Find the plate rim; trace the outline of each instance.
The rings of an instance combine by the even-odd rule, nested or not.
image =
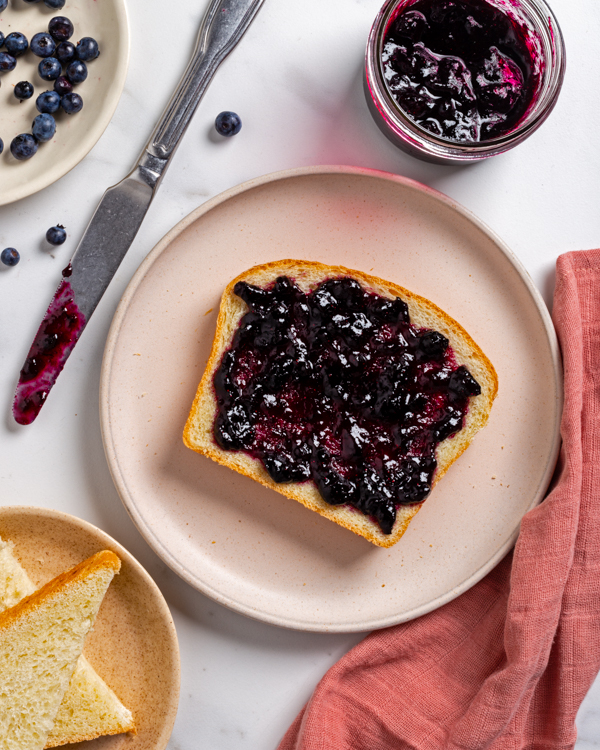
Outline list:
[[[69,525],[77,527],[97,537],[137,572],[153,592],[161,619],[165,624],[170,635],[169,644],[173,650],[176,657],[174,661],[172,679],[174,684],[173,689],[169,692],[170,702],[165,713],[165,724],[155,744],[155,750],[165,750],[172,734],[178,709],[181,686],[181,662],[179,644],[176,629],[170,609],[163,595],[155,581],[144,567],[125,547],[103,530],[91,523],[71,514],[54,509],[34,506],[8,505],[0,507],[0,524],[4,515],[18,514],[26,516],[37,516],[54,519]]]
[[[200,580],[190,571],[165,547],[145,521],[128,489],[121,471],[112,436],[109,408],[109,385],[113,359],[120,330],[130,304],[145,276],[166,248],[195,221],[226,201],[252,189],[285,179],[317,175],[355,175],[381,179],[396,183],[429,197],[456,212],[481,231],[500,251],[515,269],[525,285],[542,321],[550,347],[556,391],[556,410],[552,444],[545,469],[532,501],[525,512],[529,512],[542,501],[550,484],[558,458],[561,441],[560,430],[563,402],[563,372],[558,338],[547,306],[524,265],[501,238],[472,212],[450,197],[413,179],[379,170],[343,165],[319,165],[282,170],[250,179],[215,196],[202,204],[181,220],[161,239],[143,260],[131,279],[116,309],[108,334],[101,367],[99,403],[102,439],[109,469],[118,493],[128,513],[145,540],[161,559],[188,584],[218,603],[246,616],[281,627],[310,632],[346,633],[371,631],[406,622],[426,614],[448,603],[475,585],[505,557],[515,544],[520,530],[520,521],[501,548],[484,564],[453,589],[423,605],[398,615],[393,614],[376,620],[338,623],[311,622],[285,617],[254,608],[221,593],[206,582]]]
[[[0,207],[12,204],[19,200],[29,197],[54,184],[75,168],[90,152],[99,141],[111,122],[123,92],[129,67],[131,48],[131,30],[126,0],[113,0],[115,7],[115,14],[116,24],[121,26],[122,30],[119,52],[122,58],[122,62],[117,68],[115,78],[110,82],[114,84],[110,89],[106,105],[102,108],[102,116],[96,119],[88,130],[90,134],[89,139],[89,145],[84,145],[82,149],[73,151],[73,156],[61,160],[61,166],[55,177],[49,176],[54,174],[54,170],[47,171],[38,178],[31,180],[19,187],[6,192],[4,197],[0,194]]]

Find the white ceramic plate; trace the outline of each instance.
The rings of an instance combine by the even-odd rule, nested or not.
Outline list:
[[[316,167],[266,176],[228,191],[205,204],[177,225],[148,256],[130,283],[115,316],[106,347],[101,386],[101,420],[108,463],[122,500],[149,545],[186,581],[215,600],[245,614],[278,625],[316,631],[357,631],[384,627],[422,615],[463,593],[495,565],[514,544],[522,515],[542,499],[557,457],[562,391],[557,341],[546,307],[520,263],[491,231],[449,198],[401,177],[352,168]],[[499,377],[499,392],[489,423],[429,497],[401,540],[392,549],[381,549],[286,498],[183,447],[182,430],[210,350],[221,292],[233,277],[252,265],[284,258],[311,259],[361,270],[393,281],[431,299],[464,325],[494,363]]]
[[[39,586],[103,549],[109,549],[119,556],[122,564],[120,573],[114,578],[102,603],[93,630],[86,640],[84,652],[98,673],[132,712],[138,735],[122,734],[64,746],[65,750],[84,747],[88,750],[165,750],[171,734],[178,706],[180,675],[179,651],[176,633],[169,609],[159,589],[144,568],[120,545],[103,531],[76,517],[53,510],[20,506],[0,507],[0,538],[14,542],[16,555],[34,584]]]
[[[39,76],[37,67],[41,59],[29,51],[18,59],[15,71],[0,75],[0,137],[4,142],[4,151],[0,158],[0,205],[8,204],[37,192],[53,183],[75,167],[90,151],[109,124],[121,95],[125,81],[129,57],[129,33],[125,0],[72,0],[60,11],[51,11],[44,3],[28,4],[20,0],[11,0],[7,9],[0,14],[0,30],[6,35],[14,31],[20,31],[30,40],[35,33],[47,31],[50,18],[65,14],[73,23],[76,31],[70,41],[76,44],[82,37],[91,36],[99,42],[101,53],[97,59],[88,63],[88,79],[74,88],[84,99],[84,107],[79,113],[69,116],[60,110],[55,116],[57,123],[56,135],[50,142],[41,144],[35,156],[24,162],[17,161],[10,153],[10,142],[18,134],[31,132],[31,124],[38,112],[34,102],[40,93],[53,88],[53,83],[44,81]],[[35,93],[31,99],[20,103],[13,95],[14,84],[27,79],[34,85]]]

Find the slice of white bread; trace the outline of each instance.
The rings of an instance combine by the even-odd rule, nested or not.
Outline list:
[[[300,483],[275,483],[260,461],[243,452],[223,450],[214,439],[213,430],[217,409],[213,380],[225,352],[230,346],[241,319],[249,311],[247,304],[234,294],[234,287],[240,280],[265,289],[280,276],[287,276],[307,293],[329,278],[353,278],[366,290],[391,299],[399,297],[408,304],[411,323],[417,327],[436,330],[448,338],[458,364],[466,367],[481,387],[481,394],[471,398],[463,429],[440,443],[436,450],[437,469],[434,475],[433,486],[439,481],[453,463],[466,449],[475,435],[487,422],[498,387],[497,375],[489,359],[461,326],[433,303],[391,282],[339,266],[329,266],[316,262],[292,260],[284,260],[253,267],[230,282],[223,293],[213,345],[206,369],[197,391],[184,431],[183,439],[186,446],[288,497],[295,499],[311,509],[382,547],[390,547],[398,541],[422,504],[398,506],[396,521],[390,535],[386,535],[372,519],[348,506],[333,506],[324,501],[312,481]]]
[[[45,746],[49,748],[104,736],[136,731],[132,714],[120,701],[116,695],[95,671],[83,654],[79,658],[71,681],[64,696]],[[34,593],[35,587],[14,554],[14,543],[0,539],[0,612],[15,605],[26,596]]]
[[[110,582],[120,568],[120,559],[111,551],[102,551],[52,580],[40,589],[0,614],[0,734],[2,750],[43,750],[60,705],[80,657],[86,636],[91,629]]]

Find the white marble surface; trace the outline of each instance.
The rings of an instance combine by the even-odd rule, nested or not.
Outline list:
[[[568,72],[562,96],[552,117],[530,140],[511,153],[465,169],[424,164],[397,151],[373,124],[362,93],[361,71],[365,40],[380,3],[376,0],[268,0],[244,40],[219,71],[192,124],[138,236],[35,425],[21,430],[13,424],[9,412],[16,376],[60,274],[104,189],[124,176],[140,150],[185,65],[207,0],[129,0],[132,35],[132,57],[126,88],[113,121],[91,154],[67,176],[41,193],[0,209],[0,247],[16,246],[23,256],[19,267],[0,272],[0,503],[50,506],[85,518],[117,538],[145,565],[160,586],[172,610],[180,640],[182,659],[181,705],[169,749],[272,750],[324,671],[363,636],[307,634],[281,630],[246,619],[215,604],[182,583],[150,550],[129,519],[112,484],[103,453],[98,420],[98,382],[105,337],[120,296],[143,257],[175,223],[209,197],[251,177],[290,167],[314,164],[349,164],[376,168],[408,176],[451,195],[488,223],[521,258],[547,301],[551,301],[555,259],[562,252],[600,245],[599,179],[600,171],[600,69],[597,62],[600,7],[596,0],[552,0],[563,29],[568,49]],[[580,710],[578,750],[587,750],[600,745],[600,679]],[[225,108],[239,112],[245,124],[239,136],[227,141],[213,137],[211,126],[216,114]],[[42,240],[46,229],[58,221],[68,226],[68,243],[50,253]]]

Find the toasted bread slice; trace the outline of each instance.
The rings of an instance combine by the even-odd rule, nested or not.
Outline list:
[[[115,694],[102,680],[82,653],[79,659],[73,676],[61,703],[51,731],[46,742],[46,748],[88,740],[103,736],[136,731],[132,714],[119,700]],[[35,587],[14,554],[13,542],[0,540],[0,612],[13,606],[27,596],[35,592]]]
[[[102,551],[56,578],[0,615],[0,732],[2,750],[43,750],[81,653],[86,636],[91,629],[104,596],[113,577],[120,570],[120,560],[111,551]]]
[[[243,452],[223,450],[215,441],[213,431],[217,408],[213,380],[224,354],[230,346],[241,319],[248,311],[248,306],[232,291],[240,280],[265,289],[280,276],[289,276],[306,294],[325,280],[337,278],[354,278],[367,291],[392,299],[399,297],[408,304],[411,323],[419,328],[435,329],[449,339],[457,364],[465,366],[481,387],[481,394],[470,399],[469,408],[462,430],[438,444],[436,451],[437,469],[434,476],[433,487],[440,480],[452,464],[466,449],[476,434],[487,422],[498,387],[497,375],[491,363],[480,348],[459,324],[433,303],[391,282],[340,266],[329,266],[313,261],[283,260],[254,267],[232,280],[223,293],[213,345],[206,369],[197,391],[184,431],[183,439],[186,446],[294,500],[382,547],[390,547],[398,541],[422,504],[398,506],[396,521],[390,534],[386,536],[372,519],[348,506],[333,506],[324,501],[313,482],[293,483],[275,483],[260,461]]]

